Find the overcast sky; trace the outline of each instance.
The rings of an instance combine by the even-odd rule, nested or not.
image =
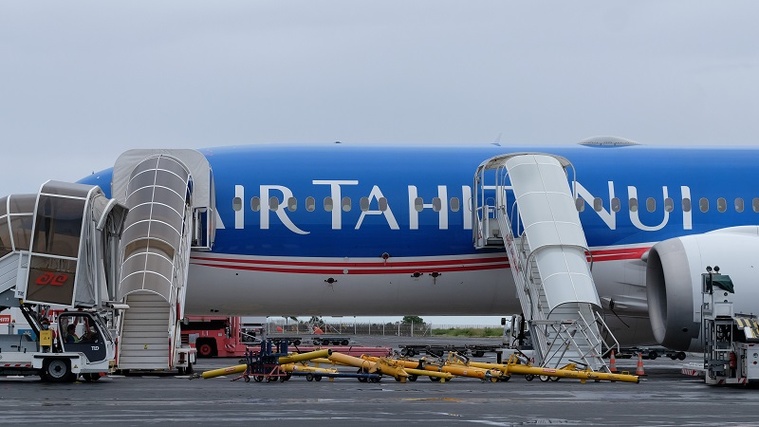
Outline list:
[[[3,149],[0,165],[0,194],[35,192],[46,179],[74,180],[112,165],[119,153],[131,148],[190,148],[268,142],[313,142],[486,144],[500,139],[502,144],[572,144],[592,135],[618,135],[651,145],[754,145],[759,133],[759,1],[490,1],[414,0],[131,1],[16,1],[0,2],[0,139]]]

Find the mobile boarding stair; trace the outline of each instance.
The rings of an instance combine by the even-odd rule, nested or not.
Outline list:
[[[213,177],[209,163],[201,153],[194,150],[130,150],[120,156],[114,168],[112,185],[113,197],[119,199],[130,208],[120,246],[123,259],[118,293],[129,308],[122,317],[117,365],[119,370],[169,370],[190,371],[195,357],[194,350],[181,343],[181,321],[184,316],[184,307],[191,250],[210,250],[213,240],[215,214]]]
[[[618,344],[600,316],[600,302],[586,257],[587,245],[567,176],[567,169],[572,166],[566,159],[551,155],[522,153],[497,156],[487,160],[478,167],[475,177],[474,216],[474,244],[477,249],[506,248],[519,300],[532,337],[536,359],[543,367],[558,368],[570,362],[579,362],[596,371],[609,370],[602,356],[605,348],[618,348]],[[606,344],[602,338],[602,332],[613,345]]]

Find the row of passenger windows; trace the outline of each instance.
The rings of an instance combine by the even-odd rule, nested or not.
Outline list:
[[[252,211],[257,212],[262,209],[262,200],[256,196],[250,199],[250,207]],[[343,197],[340,204],[340,208],[346,212],[351,211],[353,203],[351,197]],[[316,199],[309,195],[305,200],[305,209],[309,212],[316,210]],[[330,212],[335,208],[333,199],[330,197],[325,197],[322,204],[324,211]],[[452,212],[458,212],[461,208],[460,200],[456,197],[452,197],[449,202],[449,207]],[[375,208],[383,212],[388,209],[388,203],[386,197],[379,197]],[[359,201],[359,206],[360,210],[365,212],[370,210],[370,201],[368,197],[362,197]],[[273,211],[277,209],[281,203],[278,197],[274,196],[268,200],[268,209]],[[296,211],[298,207],[298,202],[296,198],[291,197],[287,199],[287,209],[292,212]],[[442,200],[436,196],[432,201],[432,209],[436,212],[442,211]],[[233,208],[236,212],[242,209],[242,199],[236,196],[233,201]],[[424,203],[422,198],[415,198],[415,209],[420,213],[424,208]]]
[[[722,214],[728,210],[728,200],[720,196],[716,202],[716,210]],[[657,199],[650,197],[645,200],[645,210],[652,213],[657,211]],[[262,209],[262,200],[256,196],[250,199],[250,209],[256,213]],[[460,198],[452,197],[448,202],[448,208],[453,212],[458,212],[461,208]],[[316,211],[316,199],[309,195],[304,201],[306,211],[311,212]],[[340,202],[340,208],[345,212],[352,211],[352,198],[345,196]],[[268,206],[264,205],[263,208],[275,211],[281,203],[278,197],[274,196],[268,200]],[[698,203],[698,209],[704,213],[710,211],[710,201],[706,198],[699,198]],[[331,197],[324,197],[322,204],[323,210],[329,212],[335,209],[334,202]],[[736,198],[733,202],[733,209],[739,213],[744,212],[745,208],[744,198]],[[642,209],[641,201],[632,197],[628,202],[630,211],[635,212]],[[606,206],[602,198],[598,197],[593,200],[593,209],[599,212],[605,210]],[[671,212],[675,210],[675,201],[671,198],[665,198],[663,205],[664,211]],[[370,201],[368,197],[362,197],[359,201],[359,209],[364,212],[370,210]],[[298,210],[298,200],[291,196],[287,201],[287,209],[292,212]],[[377,198],[377,208],[384,213],[388,208],[388,203],[386,197]],[[610,207],[612,212],[619,212],[621,208],[621,200],[615,197],[611,199]],[[692,201],[688,198],[683,198],[680,210],[687,212],[692,211]],[[443,208],[442,199],[434,197],[431,204],[433,211],[438,212]],[[417,197],[414,202],[414,207],[417,212],[421,212],[424,208],[424,199]],[[586,203],[584,199],[578,198],[576,202],[576,207],[579,212],[583,212],[586,208]],[[242,208],[242,199],[236,196],[233,201],[233,209],[239,212]],[[751,205],[752,211],[759,214],[759,198],[752,198]]]
[[[728,203],[727,199],[723,197],[719,197],[716,202],[716,210],[720,213],[725,213],[728,209]],[[698,209],[703,213],[708,212],[711,208],[709,199],[701,197],[698,201]],[[650,197],[645,200],[645,209],[649,212],[655,212],[657,209],[657,199]],[[733,201],[733,208],[736,212],[741,213],[745,211],[745,203],[743,198],[735,198]],[[681,210],[684,212],[691,212],[693,208],[691,198],[682,198]],[[628,202],[630,211],[636,212],[642,208],[639,200],[635,198],[631,198]],[[663,206],[664,211],[671,212],[675,209],[675,201],[671,198],[665,198]],[[611,198],[611,212],[619,212],[621,209],[621,203],[619,198]],[[593,201],[593,210],[600,211],[604,210],[604,203],[602,199],[597,197]],[[759,213],[759,198],[753,198],[751,202],[751,207],[754,213]],[[581,212],[585,210],[585,203],[584,199],[576,199],[576,208]]]

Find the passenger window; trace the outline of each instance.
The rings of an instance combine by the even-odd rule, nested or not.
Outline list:
[[[593,207],[596,212],[599,212],[603,210],[603,202],[601,198],[599,197],[595,197],[593,203]]]
[[[699,207],[702,213],[703,212],[704,213],[708,212],[709,208],[709,203],[708,199],[704,198],[700,198],[702,199],[699,199]]]
[[[294,197],[290,197],[289,199],[288,197],[288,209],[291,213],[292,212],[296,211],[297,207],[297,201]]]
[[[759,198],[754,198],[752,201],[752,208],[755,213],[759,213]]]
[[[615,197],[611,199],[611,208],[613,212],[619,212],[621,209],[621,203],[619,198]]]
[[[360,208],[362,212],[365,212],[369,210],[369,201],[368,197],[362,197],[360,200]]]
[[[646,207],[649,213],[650,211],[651,213],[656,211],[656,200],[652,197],[648,197],[646,201]]]
[[[717,208],[718,212],[723,213],[727,210],[727,206],[726,199],[722,197],[721,197],[717,199]]]
[[[583,212],[585,209],[585,203],[584,199],[580,198],[577,198],[575,201],[577,211],[579,212]]]
[[[251,198],[250,202],[251,210],[255,212],[258,212],[260,209],[260,198],[257,196],[255,196]]]
[[[638,202],[637,198],[630,198],[629,201],[629,210],[632,212],[637,212],[638,210]]]
[[[233,210],[236,211],[240,211],[242,208],[242,199],[239,197],[234,197],[233,200]]]
[[[279,205],[279,201],[277,197],[276,196],[272,196],[269,200],[269,209],[273,211],[275,211],[278,209]]]
[[[690,212],[692,209],[691,199],[689,198],[683,198],[682,201],[682,206],[683,212]]]
[[[324,210],[328,212],[331,212],[333,209],[333,201],[331,197],[327,196],[328,197],[325,197],[323,202]]]
[[[351,209],[351,198],[346,196],[347,197],[343,197],[341,205],[342,205],[342,210],[345,212],[349,212]]]
[[[458,212],[460,209],[459,199],[456,197],[452,197],[450,200],[450,208],[452,212]]]
[[[672,212],[674,209],[674,203],[673,199],[668,197],[668,198],[665,199],[664,204],[664,210],[667,212]]]
[[[388,203],[386,198],[385,197],[381,197],[378,201],[380,211],[385,212],[388,208]]]
[[[440,211],[442,207],[441,200],[439,197],[435,197],[432,199],[433,211],[436,212],[440,212]]]
[[[313,212],[315,209],[315,201],[314,197],[310,196],[308,196],[305,200],[306,210],[309,212]]]
[[[423,199],[420,197],[416,197],[414,203],[414,207],[417,212],[421,212],[423,209]]]
[[[736,198],[734,202],[735,205],[734,205],[736,212],[741,213],[744,211],[744,200],[741,198]]]

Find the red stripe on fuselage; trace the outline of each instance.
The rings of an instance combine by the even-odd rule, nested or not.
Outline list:
[[[297,261],[254,259],[242,259],[223,257],[193,256],[191,260],[191,265],[237,270],[282,273],[307,274],[352,274],[356,275],[389,274],[406,274],[440,272],[457,272],[478,271],[510,268],[507,257],[501,256],[486,258],[474,258],[443,260],[417,261],[355,262],[335,262]],[[636,248],[604,249],[592,251],[592,261],[597,262],[629,260],[639,260],[650,247]]]

